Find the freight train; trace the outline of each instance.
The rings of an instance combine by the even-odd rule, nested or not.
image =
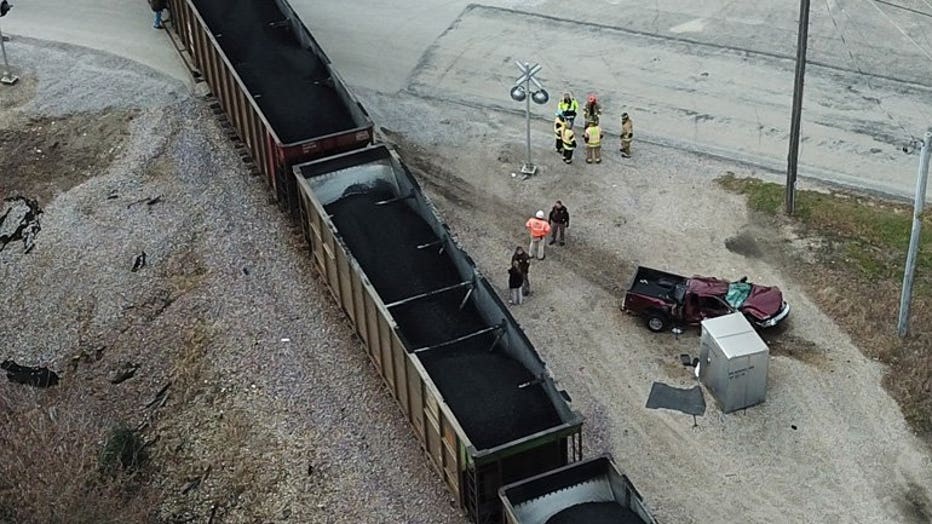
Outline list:
[[[285,0],[170,0],[173,37],[179,39],[183,57],[206,83],[283,210],[300,224],[316,267],[364,345],[372,363],[403,412],[430,461],[467,517],[474,523],[576,521],[607,510],[610,521],[655,523],[635,490],[608,458],[582,462],[582,417],[570,407],[570,395],[558,389],[546,365],[494,289],[455,239],[397,153],[374,141],[372,120],[332,67],[328,57]]]

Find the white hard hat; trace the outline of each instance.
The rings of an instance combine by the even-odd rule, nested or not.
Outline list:
[[[544,219],[545,217],[544,211],[542,210],[538,210],[536,213],[536,218],[540,219]]]

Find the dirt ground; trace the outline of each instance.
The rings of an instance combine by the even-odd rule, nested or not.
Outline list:
[[[67,46],[20,42],[17,52],[38,67],[14,89],[0,90],[0,182],[4,198],[22,196],[41,201],[40,229],[31,252],[9,246],[0,252],[0,359],[48,367],[62,375],[59,386],[39,391],[0,379],[0,522],[463,522],[400,413],[311,265],[304,242],[270,198],[262,179],[252,175],[204,100],[194,98],[173,80],[116,57]],[[150,457],[144,468],[119,481],[98,473],[99,452],[113,427],[132,428],[144,441]],[[119,384],[111,381],[124,370],[135,368],[135,375]],[[144,252],[146,264],[133,269]]]
[[[101,166],[107,166],[112,162],[128,132],[127,124],[134,117],[128,110],[92,114],[77,114],[58,120],[46,117],[29,118],[0,131],[0,172],[4,173],[2,192],[8,194],[27,194],[36,197],[41,207],[50,202],[54,196],[92,177]]]
[[[636,142],[634,159],[623,160],[613,139],[607,140],[603,165],[587,165],[578,157],[573,166],[564,166],[552,150],[549,130],[535,125],[533,155],[542,172],[529,180],[511,176],[524,160],[523,144],[503,137],[522,137],[522,119],[493,113],[479,120],[471,108],[404,96],[390,98],[364,93],[386,137],[398,147],[480,268],[506,292],[506,271],[513,247],[525,244],[524,221],[538,209],[548,210],[556,198],[566,203],[572,216],[567,247],[551,246],[546,260],[531,265],[532,297],[513,312],[585,417],[586,453],[611,452],[663,522],[724,522],[739,514],[747,522],[927,522],[932,514],[932,464],[928,448],[911,433],[898,407],[881,385],[884,368],[866,357],[781,268],[784,257],[768,256],[764,246],[776,244],[787,250],[807,249],[787,231],[754,226],[742,198],[722,191],[712,179],[728,172],[755,175],[739,166]],[[693,329],[679,336],[650,334],[640,320],[618,311],[623,290],[638,264],[689,274],[705,274],[779,285],[794,309],[788,326],[766,336],[772,344],[767,403],[732,414],[722,414],[707,394],[708,410],[695,427],[690,415],[644,408],[653,380],[687,388],[693,385],[692,369],[679,364],[679,354],[698,355],[698,335]]]
[[[52,392],[35,392],[0,382],[0,406],[18,421],[57,419],[62,411],[92,422],[87,438],[99,443],[114,422],[139,427],[154,456],[145,483],[158,494],[162,519],[179,522],[463,522],[442,486],[314,271],[300,240],[246,168],[204,104],[177,93],[175,85],[152,84],[165,98],[152,98],[147,82],[157,82],[124,62],[105,62],[87,69],[120,71],[110,88],[138,101],[123,105],[96,99],[63,114],[49,97],[78,81],[62,71],[73,50],[59,47],[34,51],[45,58],[34,84],[23,83],[22,111],[0,111],[0,129],[21,140],[13,170],[38,174],[68,171],[74,177],[48,182],[18,175],[17,189],[45,199],[42,228],[33,252],[0,251],[0,345],[4,357],[60,370],[64,383]],[[611,452],[662,522],[782,522],[928,522],[932,516],[932,464],[928,448],[910,432],[898,407],[881,385],[884,368],[866,357],[753,239],[760,235],[786,240],[786,249],[802,249],[782,230],[752,229],[742,197],[721,191],[712,180],[725,172],[755,175],[739,166],[635,142],[635,158],[623,161],[607,142],[602,166],[563,165],[549,148],[552,133],[544,126],[534,127],[535,161],[543,167],[539,176],[525,181],[510,176],[523,161],[522,119],[412,96],[362,92],[363,102],[397,146],[479,267],[505,291],[507,265],[515,245],[525,245],[524,220],[561,198],[573,214],[568,243],[531,268],[533,296],[514,313],[584,417],[585,454]],[[794,309],[789,326],[773,336],[767,403],[725,416],[712,404],[695,426],[690,416],[644,408],[652,381],[687,387],[694,384],[690,369],[679,365],[680,353],[698,354],[696,333],[654,335],[618,310],[621,293],[638,263],[679,272],[741,277],[782,287]],[[23,489],[68,475],[60,470],[38,479],[22,468],[11,468],[1,477]],[[117,386],[109,382],[113,372],[128,364],[140,364],[136,376]],[[87,131],[101,133],[107,146],[77,139]],[[129,269],[143,250],[148,264],[136,273]],[[3,483],[0,496],[22,496]],[[57,139],[63,154],[44,153]],[[68,124],[52,134],[50,119]],[[170,381],[164,403],[156,394]],[[58,448],[77,444],[65,437]]]

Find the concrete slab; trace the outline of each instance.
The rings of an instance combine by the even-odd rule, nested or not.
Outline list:
[[[545,67],[540,76],[554,96],[567,89],[582,100],[588,93],[598,93],[603,107],[603,126],[610,136],[618,136],[622,111],[632,114],[637,138],[739,160],[781,171],[785,168],[795,61],[771,53],[746,51],[712,44],[699,44],[625,29],[524,12],[476,5],[468,7],[422,58],[412,74],[408,89],[419,96],[466,104],[482,111],[523,110],[523,105],[512,103],[506,94],[518,73],[513,61],[531,55]],[[932,124],[932,88],[897,80],[854,73],[844,68],[812,65],[808,68],[801,151],[801,175],[866,189],[907,196],[913,192],[917,156],[902,153],[912,134]],[[555,104],[533,107],[534,115],[547,125],[552,120]],[[526,37],[529,33],[551,45],[529,52]]]
[[[464,102],[478,89],[494,99],[512,80],[511,65],[501,63],[507,56],[542,61],[553,91],[562,85],[581,85],[606,94],[623,91],[631,93],[623,103],[635,105],[641,114],[635,121],[639,138],[753,164],[777,172],[785,172],[793,64],[799,3],[795,0],[780,0],[765,3],[722,0],[657,0],[648,5],[636,0],[491,1],[468,9],[474,14],[484,10],[492,25],[472,23],[440,39],[431,54],[446,53],[452,69],[468,64],[474,77],[466,87],[447,82],[443,96]],[[932,85],[926,52],[932,53],[932,11],[923,0],[905,0],[897,7],[863,0],[831,1],[812,5],[809,53],[810,63],[803,131],[808,140],[802,144],[801,176],[905,197],[913,191],[917,155],[904,155],[900,149],[912,136],[918,137],[932,122],[927,89],[909,84]],[[350,85],[387,93],[404,89],[412,78],[419,83],[418,94],[435,95],[417,65],[422,56],[470,4],[465,1],[400,1],[388,3],[371,0],[352,2],[293,0],[294,6]],[[494,7],[519,10],[560,19],[538,18],[535,25],[527,15],[508,15],[506,11],[488,11]],[[475,107],[483,111],[500,110],[510,103],[505,96],[490,105],[487,100]],[[493,57],[481,54],[487,50],[497,51]],[[591,30],[600,33],[592,43]]]
[[[104,51],[137,61],[182,81],[190,85],[189,73],[164,30],[157,30],[152,27],[153,14],[145,1],[80,0],[76,1],[51,0],[39,2],[14,2],[14,8],[0,23],[5,34],[21,35],[44,40],[58,41]],[[15,54],[9,57],[11,64],[19,65]]]

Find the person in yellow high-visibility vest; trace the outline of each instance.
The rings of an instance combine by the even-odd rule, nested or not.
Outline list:
[[[594,160],[596,163],[601,163],[601,141],[603,134],[597,118],[587,123],[587,127],[584,133],[584,140],[586,144],[586,162],[591,164]]]
[[[574,132],[570,126],[564,128],[562,134],[563,162],[571,165],[573,153],[577,145]]]
[[[563,150],[562,139],[563,131],[566,126],[565,118],[562,113],[557,112],[555,120],[553,126],[556,141],[555,146],[557,152],[562,154]]]
[[[558,111],[563,115],[566,120],[566,123],[569,128],[573,128],[573,123],[579,109],[578,101],[568,92],[565,92],[558,104]]]

